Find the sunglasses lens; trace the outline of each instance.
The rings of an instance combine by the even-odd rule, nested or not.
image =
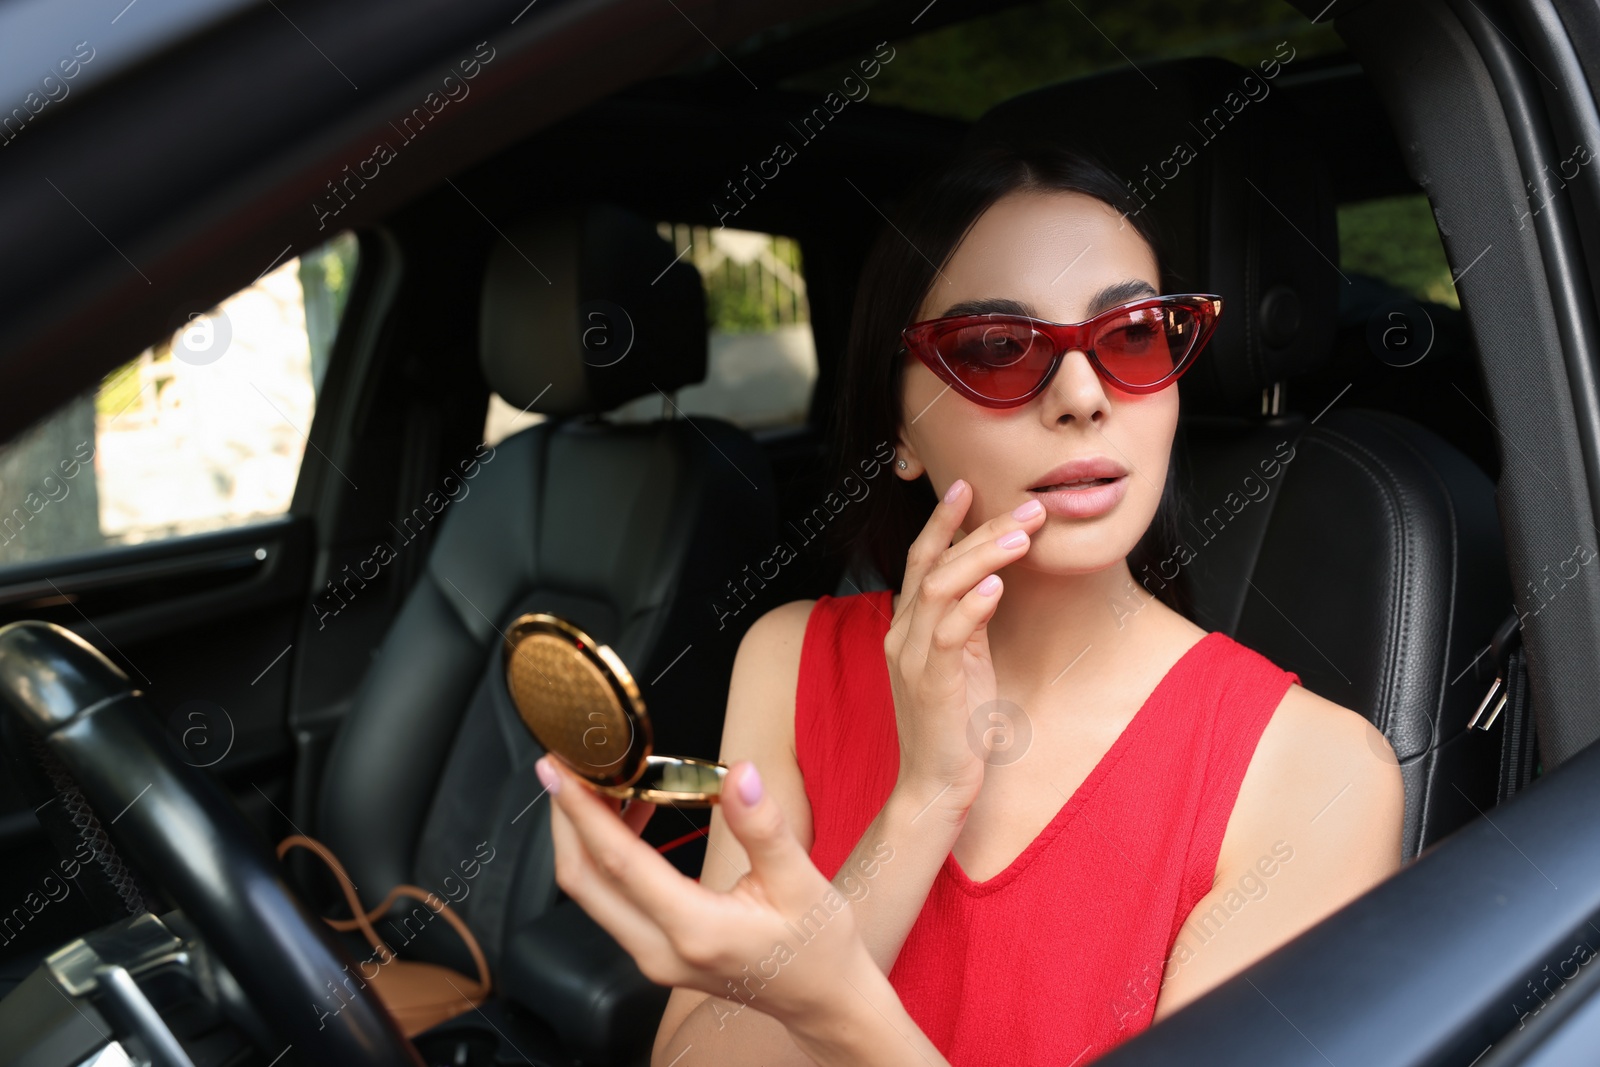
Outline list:
[[[1052,347],[1048,340],[1026,323],[998,321],[963,326],[942,334],[935,343],[938,354],[946,367],[974,392],[994,400],[1009,400],[1024,396],[1039,383],[1051,364]]]
[[[940,376],[975,401],[997,408],[1023,403],[1045,383],[1061,353],[1088,340],[1088,348],[1107,383],[1141,391],[1165,387],[1195,357],[1214,328],[1220,306],[1218,297],[1165,297],[1142,306],[1108,312],[1080,325],[1051,324],[1017,316],[954,316],[915,325],[904,332],[908,355],[912,351]]]
[[[1154,385],[1166,378],[1191,353],[1200,339],[1202,322],[1195,310],[1182,304],[1171,303],[1132,311],[1104,325],[1094,339],[1094,352],[1108,372],[1119,381],[1132,386]]]

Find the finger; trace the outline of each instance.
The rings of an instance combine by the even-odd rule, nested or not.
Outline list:
[[[1035,534],[1045,523],[1047,513],[1035,497],[1024,501],[1016,509],[1002,512],[961,536],[961,524],[968,516],[975,495],[969,484],[958,478],[946,492],[946,499],[939,503],[909,550],[905,581],[906,586],[914,588],[921,577],[947,559],[953,558],[975,545],[997,538],[1012,530],[1021,528]],[[1026,508],[1024,515],[1015,513]]]
[[[985,628],[994,615],[1004,589],[1003,581],[998,575],[990,574],[981,580],[964,596],[960,598],[935,628],[930,645],[941,657],[949,650],[953,650],[954,658],[958,658],[972,638]]]
[[[972,493],[970,486],[962,479],[956,479],[950,486],[909,548],[902,590],[904,594],[898,616],[907,617],[921,579],[937,562],[940,556],[950,544],[971,503]]]
[[[750,875],[759,880],[765,892],[777,902],[794,893],[805,894],[805,900],[814,898],[818,885],[827,882],[788,826],[780,805],[765,789],[754,763],[740,760],[729,769],[720,800],[724,818],[730,830],[744,849],[751,863]]]
[[[636,835],[641,833],[655,811],[657,806],[652,803],[631,798],[625,805],[621,813],[621,817],[625,823]]]
[[[664,931],[642,911],[594,864],[572,822],[560,805],[551,803],[552,830],[557,880],[560,888],[613,937],[646,972],[670,966],[676,955]]]
[[[996,573],[1026,555],[1033,542],[1024,524],[1040,524],[1044,513],[1042,508],[1020,520],[1008,514],[1010,529],[997,537],[970,537],[961,542],[963,547],[950,549],[951,554],[923,578],[906,627],[905,645],[913,652],[909,660],[901,660],[901,671],[909,677],[921,675],[917,664],[927,664],[941,688],[950,688],[960,680],[960,652],[977,627],[974,618],[951,618],[955,606]],[[996,590],[992,587],[976,604],[985,605]]]
[[[548,754],[535,765],[543,781],[548,772],[552,804],[569,820],[578,843],[598,872],[606,877],[624,897],[676,943],[711,911],[710,892],[683,875],[604,804],[604,800]]]
[[[1032,536],[1042,529],[1047,519],[1047,512],[1038,500],[1030,497],[1015,508],[996,515],[979,525],[964,537],[956,541],[943,551],[935,562],[935,568],[949,561],[956,559],[973,550],[989,544],[1011,532],[1020,529]]]

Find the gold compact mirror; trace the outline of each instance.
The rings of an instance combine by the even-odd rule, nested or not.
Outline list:
[[[597,644],[586,633],[562,617],[544,612],[521,615],[507,630],[504,647],[507,688],[521,718],[540,745],[605,796],[683,807],[706,807],[717,803],[728,768],[712,761],[652,754],[653,734],[645,705],[631,673],[609,646]]]

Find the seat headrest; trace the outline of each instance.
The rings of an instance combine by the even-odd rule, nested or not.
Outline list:
[[[1331,190],[1311,133],[1274,82],[1293,55],[1264,59],[1254,71],[1217,58],[1192,58],[1115,71],[1039,89],[996,106],[978,120],[968,134],[967,145],[1046,140],[1097,158],[1127,184],[1134,212],[1150,211],[1166,243],[1164,291],[1211,292],[1224,297],[1224,313],[1206,352],[1180,382],[1186,414],[1260,415],[1263,389],[1316,368],[1331,352],[1337,324],[1339,282],[1336,219]]]
[[[480,365],[489,384],[509,404],[551,416],[600,413],[637,397],[702,381],[707,371],[707,332],[704,291],[696,267],[675,259],[673,247],[644,218],[610,204],[579,204],[541,212],[508,229],[488,257],[480,313]]]

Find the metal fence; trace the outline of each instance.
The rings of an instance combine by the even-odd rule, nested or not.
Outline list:
[[[764,332],[786,324],[809,322],[809,312],[798,244],[791,238],[749,231],[662,222],[657,231],[700,271],[706,289],[708,322],[713,329],[728,333]]]

